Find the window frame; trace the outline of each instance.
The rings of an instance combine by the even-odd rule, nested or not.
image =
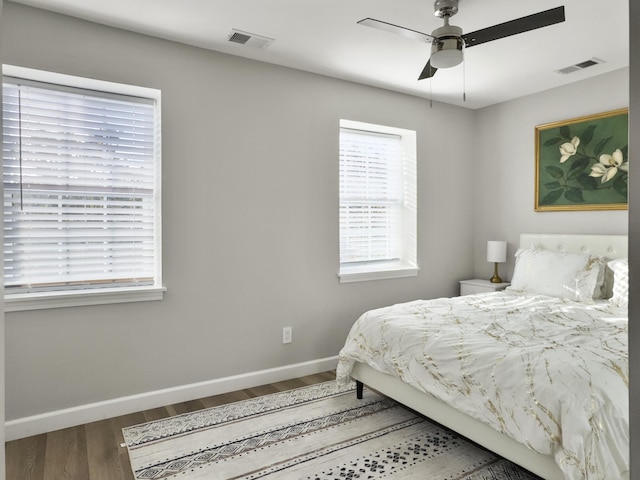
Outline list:
[[[119,303],[162,300],[165,289],[162,282],[162,262],[161,163],[161,90],[62,74],[4,64],[2,70],[3,76],[23,79],[29,81],[60,85],[62,90],[67,87],[132,97],[140,97],[153,100],[155,104],[155,126],[156,137],[155,151],[156,173],[154,180],[155,199],[154,212],[154,281],[152,285],[78,289],[10,293],[4,292],[5,308],[6,312],[29,310]]]
[[[400,237],[404,239],[399,260],[362,262],[357,264],[353,264],[340,262],[338,275],[340,283],[346,283],[417,276],[420,269],[417,260],[417,148],[417,133],[412,130],[341,119],[339,133],[344,129],[354,130],[383,135],[395,135],[401,137],[401,154],[403,191],[401,232]],[[343,203],[339,197],[339,207]]]

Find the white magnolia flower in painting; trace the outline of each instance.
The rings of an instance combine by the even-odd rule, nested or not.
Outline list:
[[[564,163],[569,158],[573,155],[575,155],[577,151],[577,147],[578,147],[580,143],[580,139],[575,135],[570,142],[563,143],[559,148],[561,155],[560,163]]]
[[[601,183],[604,183],[610,180],[617,174],[618,170],[628,171],[628,162],[624,162],[623,154],[620,149],[616,149],[612,155],[606,154],[601,155],[598,163],[597,163],[591,167],[592,171],[589,175],[592,177],[601,177]]]

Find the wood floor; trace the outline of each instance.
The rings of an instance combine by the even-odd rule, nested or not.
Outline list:
[[[121,428],[175,415],[245,399],[295,388],[335,379],[335,372],[332,371],[234,392],[113,418],[9,442],[6,445],[6,480],[135,480],[130,468],[127,450],[119,445],[123,442]]]

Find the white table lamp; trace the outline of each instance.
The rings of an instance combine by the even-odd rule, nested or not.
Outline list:
[[[494,262],[494,272],[493,277],[489,280],[493,283],[502,283],[502,280],[498,274],[498,263],[502,263],[506,262],[507,245],[507,241],[488,241],[487,246],[487,262]]]

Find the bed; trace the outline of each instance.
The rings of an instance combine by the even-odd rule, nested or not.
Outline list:
[[[572,235],[522,234],[511,287],[504,291],[442,299],[408,302],[366,312],[356,321],[340,353],[337,374],[339,384],[352,379],[390,397],[548,480],[611,480],[628,478],[628,397],[627,302],[628,294],[627,236],[616,235]]]

